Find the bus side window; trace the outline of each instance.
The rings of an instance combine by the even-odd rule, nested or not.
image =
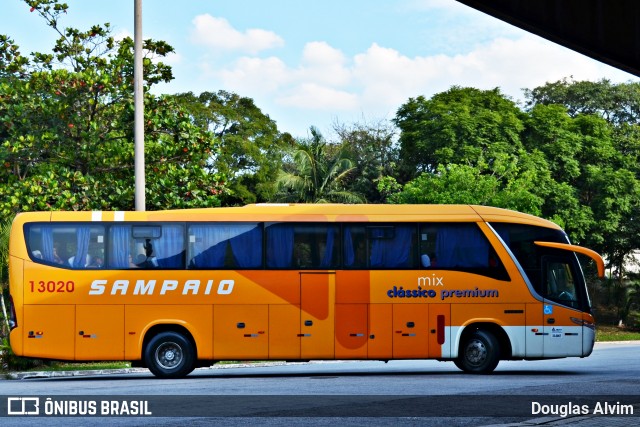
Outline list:
[[[301,269],[331,269],[337,267],[339,257],[338,255],[339,227],[331,224],[311,224],[298,224],[294,226],[294,250],[293,267]]]
[[[379,224],[348,224],[344,225],[343,246],[343,263],[345,268],[354,269],[407,269],[416,268],[419,257],[416,252],[416,225],[411,223],[389,224],[383,223]]]
[[[190,225],[188,229],[188,268],[193,269],[232,268],[256,269],[262,267],[262,223],[210,223],[208,224],[198,224]]]
[[[182,224],[164,223],[165,224],[147,225],[124,224],[112,225],[109,229],[108,268],[117,269],[142,268],[153,268],[176,269],[184,268],[184,257],[185,253],[184,242],[184,228]]]
[[[78,269],[93,268],[93,260],[97,257],[104,258],[104,227],[100,225],[79,223],[75,224],[34,224],[29,226],[27,237],[27,243],[30,249],[31,259],[36,262],[43,263],[62,265],[68,268]]]
[[[508,274],[497,253],[476,223],[462,222],[460,223],[432,223],[422,224],[420,228],[420,252],[421,268],[455,270],[478,274],[502,280],[509,280]]]
[[[362,269],[367,268],[368,250],[365,231],[365,227],[360,225],[352,225],[348,224],[344,226],[343,233],[343,263],[346,268],[353,269]]]
[[[175,269],[184,268],[184,256],[185,252],[184,243],[184,227],[180,224],[164,223],[164,224],[152,226],[133,226],[132,233],[134,241],[134,250],[135,256],[133,256],[134,263],[140,268],[154,269],[152,268]]]

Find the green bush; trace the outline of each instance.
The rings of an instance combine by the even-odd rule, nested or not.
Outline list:
[[[0,343],[0,371],[6,372],[9,371],[20,371],[27,370],[46,365],[47,362],[39,359],[33,359],[16,356],[12,351],[8,337],[3,337]]]

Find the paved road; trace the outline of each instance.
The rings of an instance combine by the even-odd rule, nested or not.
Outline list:
[[[336,423],[354,425],[543,425],[640,425],[640,344],[630,343],[598,344],[592,357],[526,362],[501,362],[493,376],[465,375],[452,364],[434,361],[336,362],[200,369],[183,380],[158,380],[146,371],[120,374],[28,379],[0,382],[0,394],[15,396],[72,396],[65,399],[100,401],[111,396],[130,401],[149,400],[155,414],[200,414],[204,417],[156,418],[127,418],[73,419],[75,425],[206,425],[215,421],[217,425],[324,425]],[[0,418],[2,425],[69,425],[69,418],[32,418]],[[602,418],[591,413],[598,402],[610,404],[614,410],[634,409],[634,416]],[[535,401],[546,414],[532,414]],[[569,409],[575,412],[562,417],[561,412]],[[589,414],[581,414],[586,406]]]

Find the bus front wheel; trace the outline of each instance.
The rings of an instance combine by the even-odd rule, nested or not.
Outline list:
[[[462,370],[468,373],[479,374],[484,374],[492,372],[498,364],[500,357],[499,344],[494,335],[489,332],[482,330],[476,330],[467,337],[462,343],[458,358],[454,360],[455,365]]]
[[[150,340],[145,349],[145,362],[150,371],[159,378],[177,378],[184,377],[192,371],[195,365],[194,348],[190,340],[180,333],[169,331],[157,334]]]

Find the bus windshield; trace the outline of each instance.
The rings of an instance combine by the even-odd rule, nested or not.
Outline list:
[[[535,242],[547,242],[563,244],[569,244],[569,240],[565,232],[560,230],[520,224],[493,223],[492,226],[507,245],[526,274],[535,292],[544,298],[573,308],[589,312],[591,305],[582,272],[576,256],[573,252],[552,247],[540,245]]]

